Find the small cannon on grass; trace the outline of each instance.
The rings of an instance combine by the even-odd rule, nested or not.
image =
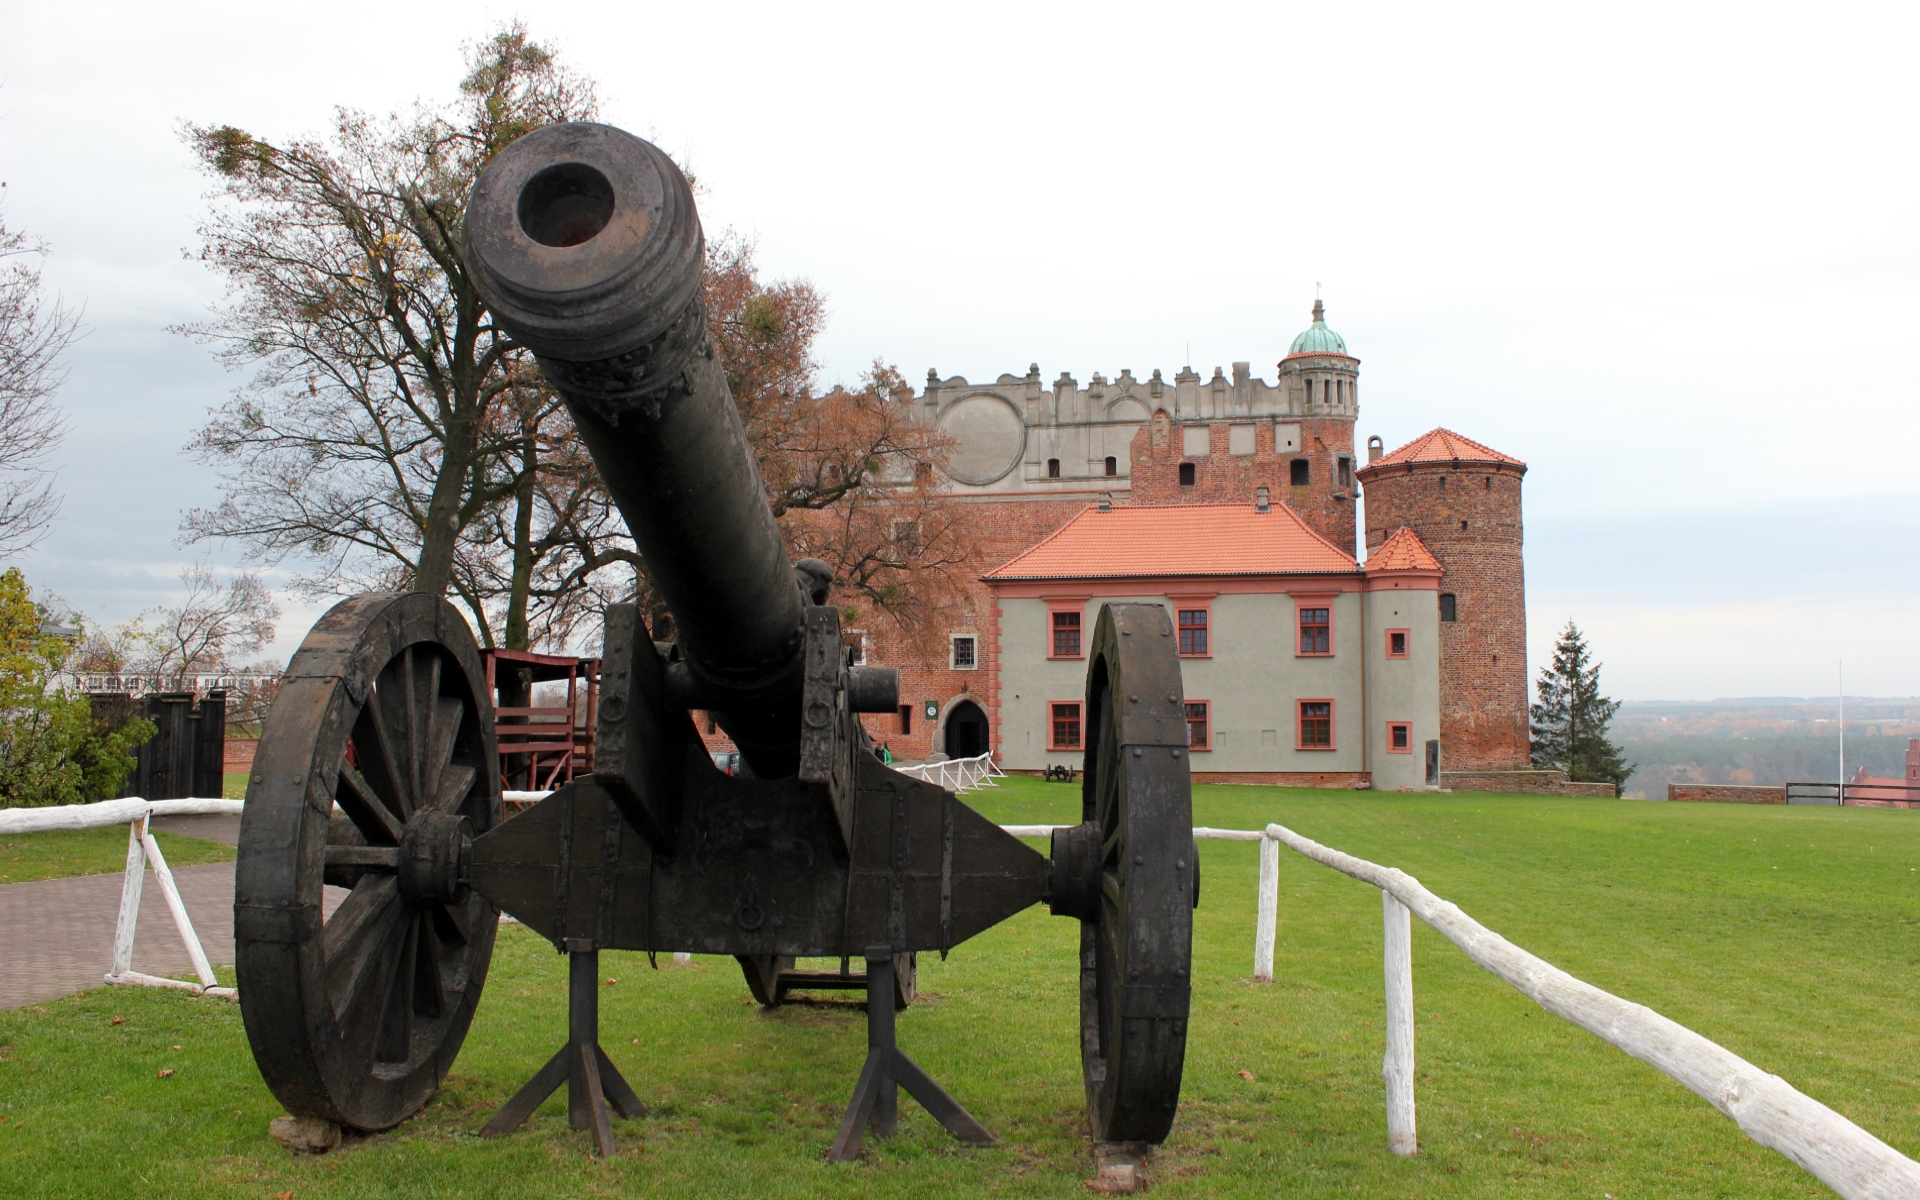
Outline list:
[[[641,1116],[643,1103],[597,1044],[599,949],[734,955],[756,1000],[777,1005],[791,987],[850,986],[868,991],[869,1054],[830,1156],[852,1158],[865,1132],[892,1133],[902,1086],[963,1141],[992,1141],[984,1128],[894,1045],[894,1013],[913,999],[916,952],[948,949],[1040,901],[1080,923],[1081,1061],[1094,1139],[1158,1144],[1177,1108],[1190,1002],[1191,910],[1198,898],[1181,675],[1170,619],[1158,605],[1108,605],[1099,615],[1088,668],[1083,824],[1056,832],[1044,857],[942,790],[876,762],[857,714],[895,711],[899,682],[894,671],[850,665],[824,564],[789,562],[708,332],[700,286],[705,244],[687,180],[656,147],[606,125],[567,124],[536,131],[501,152],[479,180],[465,218],[468,263],[497,320],[530,348],[566,403],[674,619],[675,643],[655,643],[632,604],[609,610],[594,771],[505,821],[490,699],[469,627],[449,602],[426,594],[365,593],[328,611],[295,654],[257,750],[240,837],[235,904],[239,989],[248,1037],[265,1080],[289,1112],[370,1131],[402,1123],[432,1097],[460,1048],[481,996],[501,911],[511,914],[570,956],[569,1040],[482,1132],[507,1134],[564,1082],[572,1121],[612,1153],[611,1114]],[[714,769],[689,713],[707,709],[738,745],[746,770],[734,777]],[[808,958],[840,958],[840,971],[795,969]],[[323,920],[324,884],[349,891]]]

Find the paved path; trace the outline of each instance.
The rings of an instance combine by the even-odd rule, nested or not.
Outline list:
[[[123,878],[119,873],[53,879],[0,886],[0,1009],[16,1007],[100,986],[110,965]],[[173,868],[173,874],[202,945],[212,963],[223,966],[234,961],[232,918],[234,869],[231,862]],[[149,870],[144,881],[133,963],[134,969],[150,974],[192,976],[192,964],[178,934],[159,885]],[[165,853],[165,834],[156,839]]]
[[[11,1009],[102,985],[110,963],[124,875],[117,873],[0,885],[0,1009]],[[232,919],[234,868],[230,862],[172,868],[190,919],[211,962],[217,966],[234,963]],[[153,975],[192,977],[193,969],[158,884],[149,869],[144,880],[133,962],[134,969]],[[239,816],[217,814],[155,818],[152,825],[163,854],[167,852],[169,835],[188,835],[235,844],[238,838]],[[323,907],[329,913],[347,893],[329,887]]]

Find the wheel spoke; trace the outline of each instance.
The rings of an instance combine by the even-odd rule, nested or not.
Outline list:
[[[432,911],[437,931],[443,942],[452,941],[464,945],[469,939],[469,916],[466,903],[455,905],[444,905]]]
[[[426,748],[427,766],[425,773],[426,789],[422,794],[436,807],[443,809],[457,808],[458,798],[464,798],[466,787],[462,786],[454,805],[447,804],[448,776],[465,707],[457,700],[442,697],[435,704],[430,722]],[[467,783],[471,783],[471,769],[469,768]]]
[[[335,799],[347,816],[369,841],[397,845],[401,834],[401,824],[393,809],[376,792],[365,776],[352,765],[343,762],[340,767]]]
[[[455,765],[448,768],[441,776],[437,795],[433,798],[435,806],[442,811],[452,812],[460,808],[468,797],[477,772],[473,766]]]
[[[423,912],[419,914],[415,939],[413,997],[413,1012],[417,1015],[434,1019],[444,1014],[444,979],[441,960],[441,948],[432,913]]]
[[[352,1022],[353,1010],[358,1009],[370,982],[380,988],[392,977],[393,928],[406,913],[395,876],[381,874],[364,877],[323,928],[323,951],[329,995],[337,1018],[344,1027]]]
[[[378,1034],[374,1049],[374,1059],[385,1062],[405,1062],[410,1054],[419,938],[419,923],[416,915],[410,912],[403,923],[399,952],[392,971],[384,1004],[376,1012]]]
[[[375,871],[393,872],[398,870],[400,853],[398,846],[358,846],[329,844],[325,849],[325,863],[329,866],[359,866]]]
[[[400,768],[402,760],[397,751],[384,710],[384,691],[378,683],[363,709],[352,736],[360,771],[393,813],[403,822],[411,815],[410,796],[405,792],[404,775]]]
[[[425,735],[418,698],[417,680],[414,665],[414,647],[410,645],[403,649],[400,659],[401,697],[404,715],[403,727],[405,743],[403,750],[406,768],[404,775],[407,781],[409,801],[415,809],[420,808],[423,796],[421,759]]]

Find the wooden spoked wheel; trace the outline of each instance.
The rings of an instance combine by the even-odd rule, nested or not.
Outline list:
[[[239,995],[248,1037],[266,1083],[289,1112],[366,1130],[387,1129],[415,1113],[436,1090],[460,1048],[480,997],[497,930],[497,911],[468,885],[471,842],[500,821],[501,795],[492,706],[473,639],[458,611],[436,595],[372,593],[345,600],[320,619],[294,657],[265,724],[249,783],[236,864],[235,922]],[[326,884],[350,889],[342,902],[323,920]]]
[[[1199,867],[1193,837],[1184,699],[1176,643],[1168,613],[1158,605],[1122,604],[1103,608],[1093,635],[1087,687],[1083,825],[1063,832],[1078,848],[1081,900],[1081,1034],[1083,1069],[1093,1136],[1097,1141],[1161,1143],[1168,1134],[1178,1106],[1191,991],[1192,908],[1197,900]]]

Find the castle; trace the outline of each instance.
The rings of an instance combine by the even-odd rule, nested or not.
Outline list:
[[[946,490],[966,506],[982,564],[942,661],[894,661],[877,639],[865,651],[901,671],[901,713],[869,725],[897,758],[961,757],[992,749],[1008,770],[1077,763],[1075,714],[1084,666],[1078,652],[1106,598],[1156,599],[1180,622],[1196,778],[1390,787],[1437,783],[1440,759],[1449,771],[1520,769],[1529,762],[1521,494],[1525,463],[1442,428],[1388,453],[1371,437],[1364,464],[1354,455],[1360,363],[1315,302],[1311,326],[1293,340],[1271,385],[1240,362],[1205,379],[1189,367],[1172,376],[1042,380],[1038,367],[982,385],[931,371],[918,403],[923,419],[953,436]]]

